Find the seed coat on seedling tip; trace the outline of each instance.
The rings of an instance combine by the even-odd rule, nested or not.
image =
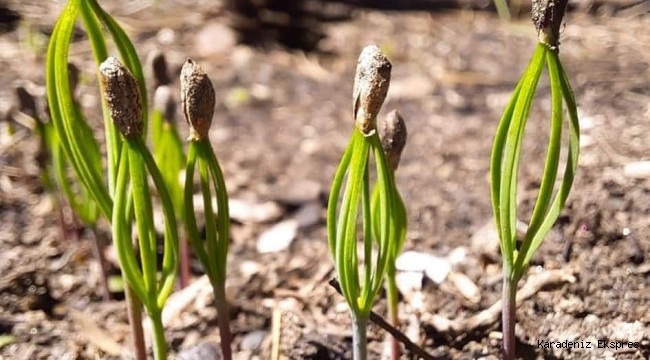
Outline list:
[[[133,137],[142,135],[144,124],[142,120],[142,103],[138,86],[137,81],[118,59],[114,57],[110,57],[102,63],[99,68],[105,93],[105,98],[111,115],[116,126],[125,137]]]
[[[190,126],[190,140],[197,140],[207,138],[211,124],[216,101],[215,97],[215,93],[211,82],[204,70],[195,62],[191,59],[187,59],[182,68],[180,77],[181,85],[181,99],[183,108],[183,112],[187,121]]]
[[[367,136],[371,135],[376,128],[376,118],[382,106],[387,94],[389,86],[392,66],[379,47],[375,45],[369,45],[362,50],[357,65],[353,91],[353,112],[356,124],[363,134]]]

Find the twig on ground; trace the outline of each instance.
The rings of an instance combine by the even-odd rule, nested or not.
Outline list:
[[[405,346],[406,349],[420,358],[427,360],[437,360],[438,358],[428,353],[418,345],[414,343],[402,332],[391,325],[379,315],[371,311],[369,319],[374,323],[386,331]],[[331,278],[328,283],[340,294],[341,294],[340,286],[336,278]]]

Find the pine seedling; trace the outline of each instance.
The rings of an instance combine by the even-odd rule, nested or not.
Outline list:
[[[155,89],[162,86],[167,86],[171,85],[172,81],[171,77],[169,75],[168,67],[166,58],[163,52],[156,50],[151,53],[150,54],[147,62],[149,66],[150,76],[153,82],[152,86]]]
[[[396,109],[389,113],[381,128],[380,133],[381,144],[391,171],[390,174],[391,186],[394,190],[393,205],[394,212],[390,218],[388,259],[386,266],[386,286],[389,321],[395,328],[399,328],[399,315],[398,306],[399,296],[396,281],[396,271],[395,264],[397,256],[401,253],[406,238],[407,220],[407,215],[404,203],[397,189],[395,181],[395,173],[400,163],[401,155],[406,144],[407,136],[407,130],[404,120]],[[375,239],[381,239],[381,225],[380,196],[379,187],[374,187],[371,206],[373,227]],[[400,342],[392,336],[390,340],[391,345],[390,349],[391,359],[400,360]]]
[[[81,142],[87,134],[82,131],[84,119],[79,116],[73,97],[73,90],[69,79],[68,56],[72,35],[77,18],[81,17],[89,38],[95,59],[98,65],[108,58],[106,42],[102,29],[102,25],[109,31],[129,71],[135,75],[138,82],[138,88],[143,103],[142,110],[143,118],[146,119],[146,90],[140,64],[133,45],[119,25],[99,5],[96,0],[69,0],[54,28],[48,48],[46,76],[48,102],[53,125],[66,155],[82,183],[95,199],[102,214],[109,220],[112,216],[112,197],[114,193],[121,142],[120,136],[111,119],[106,103],[102,102],[107,141],[108,173],[108,181],[104,182],[102,166],[94,161]]]
[[[186,158],[183,149],[183,145],[174,120],[176,106],[171,87],[164,85],[155,89],[152,116],[152,138],[157,139],[153,143],[153,149],[156,162],[161,171],[166,185],[170,192],[179,228],[184,224],[184,213],[183,186],[180,178],[185,168]],[[190,283],[190,268],[188,246],[185,236],[180,235],[180,283],[182,289]],[[181,229],[178,234],[183,234]]]
[[[85,139],[89,137],[83,130],[85,120],[80,117],[74,102],[68,67],[69,51],[77,18],[81,17],[93,52],[95,60],[98,65],[108,58],[107,46],[102,27],[107,30],[129,71],[137,80],[137,87],[142,104],[141,113],[143,124],[147,117],[147,104],[146,89],[140,63],[134,46],[124,31],[114,19],[100,7],[96,0],[69,0],[54,27],[47,52],[46,81],[48,101],[52,123],[64,154],[84,189],[90,193],[104,218],[111,222],[113,218],[113,197],[116,193],[118,169],[122,147],[122,137],[113,122],[106,101],[102,101],[106,143],[107,171],[108,175],[106,180],[101,162],[97,162],[84,143]],[[127,279],[125,291],[128,313],[132,332],[134,353],[137,360],[146,360],[146,350],[144,342],[141,316],[142,306]],[[126,279],[125,271],[122,276]]]
[[[41,118],[38,113],[36,100],[33,95],[26,90],[21,84],[14,87],[14,92],[17,106],[11,109],[7,120],[9,124],[19,123],[30,129],[39,141],[37,153],[35,157],[40,173],[40,180],[46,193],[49,195],[59,219],[60,231],[62,239],[68,238],[69,232],[68,225],[65,218],[63,208],[63,200],[60,195],[55,179],[54,172],[52,165],[53,142],[51,138],[53,134],[52,125]],[[14,131],[9,131],[12,136]]]
[[[53,167],[57,188],[63,192],[69,205],[72,209],[74,214],[80,219],[83,225],[90,229],[94,237],[92,241],[94,254],[100,266],[101,271],[103,296],[105,300],[110,300],[110,292],[108,286],[108,275],[100,245],[97,224],[100,214],[97,204],[88,190],[82,185],[75,173],[69,171],[71,166],[51,121],[44,124],[48,147]],[[99,144],[95,138],[92,129],[85,119],[80,106],[76,98],[76,88],[79,81],[79,69],[71,63],[68,64],[70,87],[75,109],[76,116],[82,120],[78,122],[83,137],[80,141],[84,150],[87,151],[93,164],[101,168],[101,156]]]
[[[183,190],[179,178],[185,166],[186,161],[182,143],[174,118],[176,109],[176,104],[172,94],[172,89],[168,86],[161,86],[156,89],[154,96],[152,118],[152,135],[156,135],[156,140],[153,145],[156,161],[161,170],[164,174],[165,180],[172,194],[174,204],[182,208]],[[182,210],[179,210],[179,219],[182,219]]]
[[[151,124],[152,130],[151,134],[154,157],[172,197],[178,225],[181,227],[184,222],[184,215],[183,186],[180,180],[181,175],[185,168],[186,160],[181,139],[175,122],[176,104],[170,84],[165,57],[162,53],[156,53],[150,61],[155,87],[151,117]],[[180,283],[182,289],[190,283],[190,259],[187,241],[183,231],[179,228],[180,243]]]
[[[142,118],[141,99],[136,79],[129,72],[116,58],[110,57],[99,66],[105,98],[112,118],[123,138],[118,168],[112,219],[112,233],[120,264],[125,278],[135,294],[140,300],[149,316],[152,325],[155,360],[167,359],[167,351],[162,322],[162,309],[174,286],[178,267],[178,237],[173,203],[162,176],[143,139],[144,122]],[[163,260],[159,269],[157,262],[157,236],[153,220],[153,209],[151,192],[148,181],[149,174],[160,197],[165,220]],[[139,260],[135,253],[131,239],[131,230],[134,221],[137,232]]]
[[[16,85],[14,90],[17,106],[10,113],[9,124],[16,122],[24,124],[38,137],[39,145],[36,159],[40,172],[40,179],[44,189],[50,196],[54,206],[58,213],[62,236],[67,238],[67,228],[64,215],[61,206],[61,202],[55,181],[51,161],[52,155],[52,142],[49,138],[52,136],[51,123],[46,122],[38,115],[36,100],[22,85]]]
[[[225,284],[227,272],[226,264],[230,238],[229,230],[230,222],[227,191],[222,171],[209,139],[209,133],[215,106],[215,93],[210,79],[201,67],[189,58],[183,66],[180,77],[183,112],[190,129],[189,144],[186,169],[184,198],[185,219],[189,242],[202,265],[211,283],[215,297],[215,305],[218,313],[221,348],[224,360],[232,360],[231,337],[228,307]],[[197,167],[199,176],[205,216],[205,238],[201,238],[194,211],[194,174]],[[212,190],[216,194],[217,210],[212,207]]]
[[[169,149],[162,146],[164,130],[177,133],[174,119],[176,111],[176,104],[171,87],[171,80],[168,75],[167,64],[165,57],[161,52],[154,52],[148,61],[151,75],[150,76],[153,82],[154,95],[153,100],[153,110],[151,115],[152,125],[152,135],[151,133],[152,144],[157,161],[165,157],[161,154]]]
[[[344,153],[332,183],[327,214],[328,243],[335,265],[343,295],[347,302],[351,312],[353,340],[353,355],[355,360],[365,360],[367,356],[367,338],[366,329],[370,313],[375,300],[381,288],[390,255],[390,234],[391,220],[395,214],[395,190],[389,165],[383,151],[376,127],[376,117],[383,104],[388,90],[392,65],[377,46],[371,45],[363,49],[358,62],[353,92],[353,111],[355,126],[348,146]],[[376,210],[379,225],[376,257],[373,262],[373,223],[371,211],[370,176],[370,153],[374,156],[377,178],[374,185],[378,194]],[[363,248],[363,264],[360,272],[357,248],[357,228],[359,217],[359,206],[361,213]]]
[[[528,268],[532,257],[557,219],[570,191],[578,164],[579,142],[579,126],[576,103],[568,78],[559,59],[559,39],[562,22],[568,0],[547,1],[543,0],[534,0],[532,18],[539,35],[539,40],[531,61],[515,89],[497,128],[491,159],[491,191],[492,205],[500,242],[500,247],[503,258],[503,297],[502,301],[503,359],[510,360],[515,358],[515,336],[517,284]],[[517,180],[520,158],[526,123],[543,67],[547,67],[551,97],[551,115],[549,139],[544,168],[540,181],[540,186],[527,231],[519,248],[517,244],[516,224],[517,218]],[[568,145],[566,165],[558,189],[555,190],[562,146],[563,114],[563,105],[568,112]]]
[[[83,186],[79,186],[78,179],[68,172],[69,165],[55,131],[53,127],[52,121],[45,121],[39,114],[36,99],[22,86],[16,86],[14,90],[18,101],[17,113],[21,123],[31,128],[40,141],[37,160],[41,172],[40,178],[46,192],[50,195],[59,218],[62,238],[67,238],[70,234],[74,240],[78,239],[75,217],[81,220],[84,226],[90,229],[95,236],[92,243],[95,256],[100,265],[102,294],[105,300],[110,299],[106,277],[106,271],[97,239],[96,227],[99,211],[95,202]],[[86,123],[82,122],[81,131],[89,135],[84,141],[84,147],[100,162],[99,146],[92,135],[92,131]],[[78,69],[69,63],[70,75],[70,82],[73,94],[78,78]],[[69,225],[66,221],[64,214],[65,199],[74,214]],[[82,116],[77,102],[74,101],[77,113]]]
[[[55,176],[57,183],[67,198],[68,202],[83,224],[89,227],[94,231],[96,226],[99,215],[99,210],[96,203],[88,191],[84,187],[80,185],[77,178],[68,174],[69,162],[66,157],[56,132],[53,127],[51,122],[45,124],[46,128],[46,132],[51,153]],[[73,94],[74,110],[77,117],[82,120],[77,124],[80,126],[79,132],[83,134],[83,138],[79,140],[82,144],[82,148],[87,151],[93,164],[97,166],[101,166],[101,156],[99,144],[95,138],[92,130],[81,112],[81,108],[74,95],[79,76],[78,69],[71,64],[68,64],[70,79],[71,93]],[[79,192],[74,192],[76,187]]]

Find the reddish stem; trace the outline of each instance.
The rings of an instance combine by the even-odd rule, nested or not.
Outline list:
[[[183,237],[180,240],[180,247],[179,251],[180,261],[180,283],[181,289],[187,287],[190,283],[191,276],[190,265],[190,253],[188,245],[187,239]]]
[[[132,341],[133,341],[134,357],[135,360],[147,360],[146,346],[144,340],[144,333],[142,325],[142,305],[124,278],[125,285],[124,291],[127,308],[128,317],[131,329]]]
[[[218,323],[220,334],[220,342],[223,358],[225,360],[232,360],[232,351],[231,347],[232,339],[232,335],[230,329],[230,317],[225,288],[225,281],[224,284],[213,284],[213,286],[215,297],[215,304],[217,309],[218,319]]]

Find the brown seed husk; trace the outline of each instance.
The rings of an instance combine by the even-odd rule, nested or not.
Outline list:
[[[532,3],[531,18],[540,36],[540,40],[553,48],[557,47],[559,44],[560,31],[567,6],[569,0],[533,0]]]
[[[114,57],[110,57],[99,66],[105,98],[114,123],[123,136],[128,137],[135,137],[139,136],[143,133],[142,108],[142,103],[137,81],[129,71]]]
[[[382,148],[387,157],[389,165],[393,171],[396,171],[399,165],[404,147],[405,147],[407,138],[407,129],[403,117],[396,109],[388,114],[386,119],[382,125],[380,133]]]
[[[153,81],[154,89],[157,89],[158,87],[171,84],[171,79],[168,72],[168,68],[166,59],[164,53],[158,50],[156,50],[150,54],[148,63],[151,72],[151,76]]]
[[[186,120],[190,126],[190,135],[189,140],[199,140],[207,138],[214,113],[215,103],[215,93],[211,82],[208,76],[198,64],[191,59],[187,59],[182,68],[180,77],[181,85],[181,99],[183,110]]]
[[[370,135],[376,128],[376,118],[381,108],[386,97],[389,86],[392,66],[379,47],[375,45],[369,45],[364,48],[361,53],[358,62],[355,79],[353,93],[353,112],[356,125],[363,134]]]

